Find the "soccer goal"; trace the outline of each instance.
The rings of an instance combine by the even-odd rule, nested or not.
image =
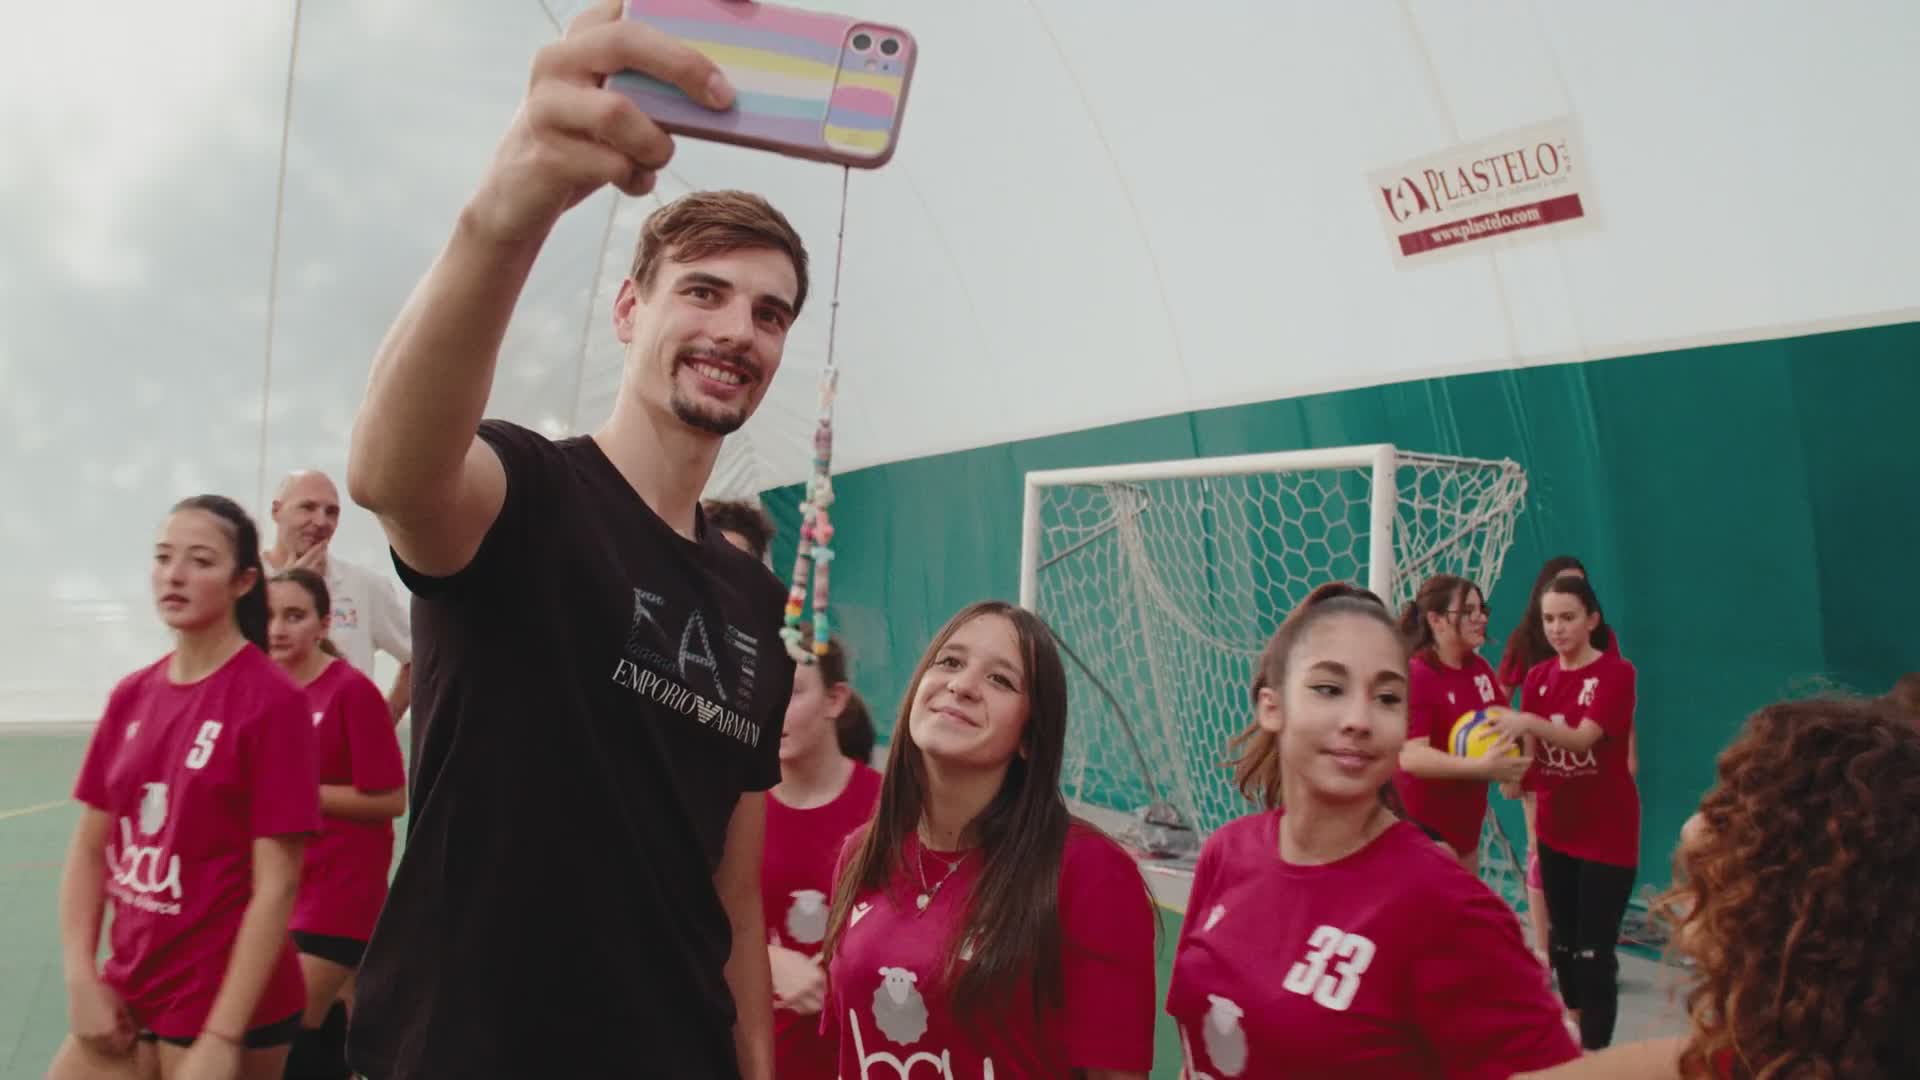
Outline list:
[[[1054,626],[1067,653],[1071,725],[1063,782],[1067,797],[1082,806],[1129,815],[1136,843],[1158,855],[1190,853],[1210,830],[1249,810],[1222,763],[1229,739],[1250,717],[1249,685],[1257,655],[1282,618],[1317,585],[1337,579],[1364,585],[1397,609],[1433,573],[1458,573],[1491,592],[1511,543],[1527,484],[1517,463],[1415,453],[1381,444],[1028,473],[1025,484],[1020,600]]]

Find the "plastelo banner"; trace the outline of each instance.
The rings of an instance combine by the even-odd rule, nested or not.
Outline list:
[[[1483,250],[1493,241],[1511,242],[1544,235],[1547,230],[1592,222],[1584,197],[1583,161],[1571,118],[1562,118],[1456,147],[1374,172],[1370,179],[1396,262],[1402,264],[1453,252]]]

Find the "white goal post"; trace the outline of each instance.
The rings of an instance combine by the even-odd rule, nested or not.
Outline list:
[[[1391,595],[1393,490],[1396,449],[1391,443],[1210,458],[1177,459],[1158,462],[1030,472],[1025,477],[1022,554],[1019,598],[1022,606],[1035,610],[1040,553],[1039,543],[1042,493],[1049,488],[1193,479],[1198,480],[1320,469],[1372,468],[1373,476],[1368,588],[1386,600]]]
[[[1248,810],[1224,765],[1230,737],[1248,722],[1252,665],[1280,620],[1316,586],[1335,579],[1365,585],[1396,611],[1429,575],[1456,573],[1491,591],[1511,543],[1526,489],[1526,475],[1517,463],[1409,452],[1387,443],[1031,472],[1025,478],[1019,600],[1052,625],[1067,655],[1071,723],[1062,787],[1075,804],[1134,819],[1142,845],[1168,855],[1190,850],[1213,829]]]

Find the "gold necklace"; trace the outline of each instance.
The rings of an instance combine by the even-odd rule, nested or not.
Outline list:
[[[947,865],[947,872],[929,888],[924,868],[924,858],[928,846],[924,835],[916,835],[915,866],[921,889],[915,900],[917,912],[923,912],[928,909],[942,887],[957,871],[960,865],[966,860],[967,852],[962,851],[957,858],[950,863],[936,856],[936,861]]]

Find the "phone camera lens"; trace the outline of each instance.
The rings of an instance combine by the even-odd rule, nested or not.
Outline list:
[[[856,51],[865,52],[872,46],[872,38],[864,32],[854,34],[852,41],[852,46]]]
[[[896,39],[889,38],[883,40],[880,46],[880,50],[883,55],[890,56],[894,56],[899,52],[900,44]]]

